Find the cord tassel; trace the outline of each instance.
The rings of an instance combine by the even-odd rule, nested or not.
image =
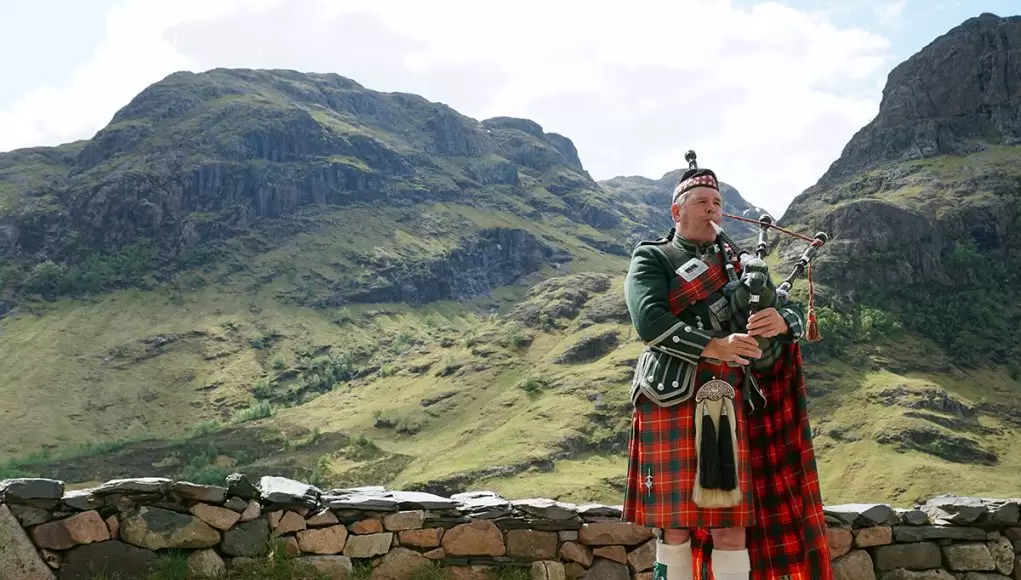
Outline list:
[[[814,291],[812,277],[812,264],[810,260],[806,267],[806,272],[808,284],[808,300],[807,327],[806,331],[807,335],[807,340],[811,343],[818,342],[822,338],[818,327],[818,323],[814,308]]]
[[[705,489],[716,489],[720,487],[721,475],[720,459],[717,452],[718,433],[708,409],[703,407],[702,420],[702,430],[699,455],[700,467],[700,485]]]
[[[736,475],[736,459],[734,456],[734,442],[732,437],[731,428],[726,405],[722,410],[720,418],[718,448],[718,453],[720,468],[720,483],[718,487],[723,490],[728,491],[734,490],[737,486]]]
[[[695,394],[696,405],[695,420],[696,477],[693,483],[692,501],[701,508],[724,508],[739,505],[742,501],[736,462],[737,452],[734,428],[736,417],[735,401],[736,393],[733,385],[715,378],[701,386]]]

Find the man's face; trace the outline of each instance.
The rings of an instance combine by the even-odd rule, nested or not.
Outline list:
[[[674,204],[672,208],[673,219],[677,225],[678,232],[682,237],[695,242],[707,243],[714,241],[717,235],[712,225],[713,221],[718,224],[722,221],[722,195],[714,189],[706,187],[698,187],[687,192],[687,196],[682,205]]]

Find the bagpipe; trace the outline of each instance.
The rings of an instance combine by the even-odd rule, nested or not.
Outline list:
[[[805,337],[811,343],[821,339],[815,314],[813,300],[812,261],[819,250],[828,240],[827,233],[820,231],[811,238],[776,225],[768,214],[764,214],[757,220],[723,212],[724,218],[756,224],[759,228],[757,245],[754,253],[748,251],[735,242],[720,225],[714,222],[713,226],[722,242],[728,246],[741,265],[742,272],[739,278],[729,260],[726,266],[729,281],[722,292],[729,297],[732,329],[741,332],[746,330],[748,318],[754,313],[771,307],[779,309],[787,303],[789,294],[795,280],[804,274],[808,283],[808,302],[806,306],[806,319]],[[773,282],[766,259],[770,248],[769,229],[808,242],[807,246],[787,277],[777,287]],[[764,356],[752,363],[755,368],[767,368],[774,363],[780,349],[770,349],[771,343],[776,337],[768,338],[759,336],[755,337]],[[691,170],[698,170],[695,151],[688,151],[684,156]]]
[[[748,318],[754,313],[771,307],[779,308],[786,304],[795,279],[805,273],[809,286],[808,315],[806,337],[812,343],[820,339],[813,307],[813,285],[811,273],[811,264],[815,255],[828,239],[827,233],[819,231],[812,239],[775,225],[768,214],[763,214],[759,220],[723,213],[723,217],[760,225],[758,241],[754,255],[741,247],[717,224],[713,225],[721,239],[738,258],[742,266],[742,275],[738,279],[732,264],[727,264],[729,282],[723,292],[730,295],[731,301],[738,308],[731,313],[737,315],[737,321],[741,328],[745,328]],[[775,286],[765,259],[769,252],[768,232],[770,227],[809,243],[789,274],[779,286]],[[765,337],[756,337],[762,348]]]

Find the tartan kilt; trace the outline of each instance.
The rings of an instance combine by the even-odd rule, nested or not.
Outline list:
[[[743,499],[738,506],[727,508],[700,508],[693,502],[692,496],[698,462],[695,445],[695,396],[682,403],[662,408],[640,394],[634,408],[629,443],[629,454],[622,520],[649,528],[673,529],[747,527],[755,524],[754,488],[751,479],[751,457],[745,413],[741,396],[742,369],[700,361],[697,371],[695,388],[716,377],[734,385],[737,396],[734,401],[736,416],[738,483]],[[652,490],[646,488],[646,478],[651,470]]]
[[[784,345],[782,354],[771,370],[757,372],[760,386],[768,399],[764,412],[747,419],[757,505],[757,523],[746,530],[746,539],[752,566],[750,580],[833,580],[834,576],[809,419],[807,413],[807,394],[799,345]],[[699,529],[692,532],[693,577],[697,580],[714,580],[711,567],[712,540],[708,529]]]

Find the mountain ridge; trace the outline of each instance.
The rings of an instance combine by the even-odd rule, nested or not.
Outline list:
[[[3,299],[12,305],[0,323],[0,376],[15,378],[0,401],[0,417],[18,436],[0,443],[0,473],[53,474],[81,484],[142,472],[215,481],[227,470],[309,477],[335,485],[384,485],[448,493],[480,484],[517,497],[542,488],[559,498],[607,501],[620,496],[629,413],[626,386],[642,344],[634,335],[623,299],[622,280],[634,242],[666,234],[668,194],[679,168],[656,179],[631,176],[593,182],[569,138],[544,132],[533,120],[500,117],[476,122],[406,94],[387,101],[342,82],[289,72],[221,71],[211,76],[181,75],[147,93],[90,143],[0,158],[0,200],[11,200],[0,212]],[[966,157],[884,162],[843,181],[811,187],[781,217],[780,224],[811,236],[820,229],[831,235],[812,272],[823,342],[804,346],[825,501],[914,498],[952,477],[977,495],[1015,489],[1020,370],[1009,365],[1012,311],[996,307],[1011,293],[995,284],[1011,278],[974,267],[983,252],[1010,249],[1017,147],[998,144]],[[786,274],[805,246],[781,238],[770,257],[775,277]],[[955,271],[984,293],[969,310],[946,302],[967,296],[968,284],[945,276]],[[726,209],[741,215],[758,212],[725,186]],[[54,167],[80,157],[82,170],[61,182]],[[151,231],[172,232],[148,245],[130,246],[132,236]],[[123,215],[145,215],[142,229],[115,231]],[[1000,225],[985,239],[971,227],[994,214]],[[970,236],[971,246],[937,235],[941,229]],[[793,296],[804,300],[808,280],[797,280]],[[897,285],[913,277],[917,283],[896,296]],[[60,225],[82,226],[61,239]]]
[[[1021,16],[1001,17],[991,13],[983,13],[967,20],[936,38],[889,72],[877,115],[851,138],[838,157],[809,192],[866,171],[874,164],[892,161],[914,161],[944,155],[958,155],[979,152],[992,144],[1012,146],[1021,144],[1021,67]]]

